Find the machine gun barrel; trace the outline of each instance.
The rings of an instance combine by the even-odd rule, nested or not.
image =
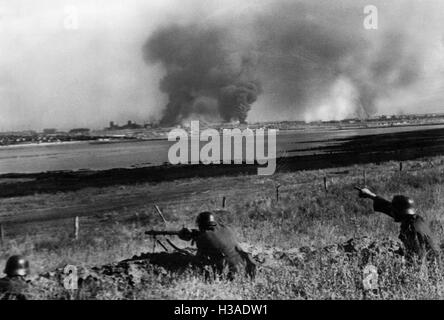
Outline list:
[[[178,235],[180,231],[174,230],[147,230],[149,231],[145,231],[145,234],[154,236],[161,235]]]

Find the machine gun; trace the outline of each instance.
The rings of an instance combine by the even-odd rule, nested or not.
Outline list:
[[[166,236],[179,235],[181,231],[181,230],[149,230],[145,232],[146,235],[150,235],[154,237],[161,235],[168,235]],[[191,253],[187,250],[179,248],[173,243],[168,239],[166,239],[167,243],[177,251],[185,254],[190,255]],[[160,244],[166,251],[168,251],[164,245],[158,240],[155,241]]]
[[[147,230],[149,231],[145,231],[145,234],[153,236],[164,235],[179,235],[180,231],[174,230]]]
[[[178,236],[181,235],[186,238],[183,240],[191,240],[195,238],[199,233],[199,231],[197,230],[191,230],[184,228],[180,230],[151,230],[145,231],[145,234],[150,235],[154,237],[162,235],[172,236],[174,235]]]

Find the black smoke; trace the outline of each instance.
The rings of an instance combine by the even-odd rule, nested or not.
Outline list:
[[[251,108],[251,104],[255,102],[260,91],[260,85],[257,80],[249,77],[248,70],[251,61],[238,52],[230,52],[226,45],[229,41],[229,31],[220,27],[212,27],[204,28],[198,25],[185,26],[177,26],[173,25],[160,30],[150,37],[144,47],[144,55],[147,62],[160,62],[166,68],[166,76],[161,80],[160,89],[168,95],[169,100],[163,115],[162,124],[174,124],[194,113],[205,114],[212,113],[214,109],[210,107],[206,110],[201,100],[197,104],[198,98],[205,97],[216,101],[218,108],[218,116],[226,121],[235,120],[245,122],[248,112]]]
[[[249,112],[261,93],[274,113],[284,112],[298,115],[316,108],[321,103],[328,104],[336,99],[333,87],[339,82],[347,84],[346,97],[340,97],[351,107],[350,113],[364,112],[367,116],[375,113],[379,99],[389,97],[394,93],[409,89],[422,75],[423,50],[417,38],[411,34],[400,13],[401,21],[394,21],[389,14],[396,10],[380,1],[373,1],[378,6],[380,25],[378,30],[366,30],[363,26],[364,15],[363,9],[367,2],[357,0],[331,1],[280,1],[264,6],[263,10],[245,12],[232,19],[228,18],[223,22],[196,22],[186,25],[171,25],[159,28],[147,41],[143,49],[145,60],[149,63],[161,63],[166,72],[159,88],[168,95],[169,101],[163,114],[162,124],[174,124],[189,116],[210,114],[225,121],[236,120],[244,123]],[[330,108],[335,109],[338,103],[332,103]],[[209,103],[207,109],[201,98]]]

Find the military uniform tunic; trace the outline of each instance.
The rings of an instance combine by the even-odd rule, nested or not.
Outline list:
[[[239,271],[239,266],[243,266],[246,262],[247,273],[251,276],[254,276],[254,268],[255,264],[248,253],[244,252],[240,246],[231,228],[220,224],[202,231],[198,230],[191,230],[181,236],[182,240],[192,240],[196,243],[197,249],[197,257],[202,263],[215,266],[218,271],[221,271],[227,264],[231,276]]]
[[[13,277],[5,277],[0,279],[0,300],[26,300],[25,292],[28,286],[27,282],[23,278],[19,276]]]

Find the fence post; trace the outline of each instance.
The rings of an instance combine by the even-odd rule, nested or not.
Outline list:
[[[363,173],[363,186],[365,187],[367,185],[366,180],[366,171],[364,168]]]
[[[328,192],[327,178],[325,175],[323,179],[325,192]]]
[[[136,228],[139,228],[140,226],[140,222],[139,213],[137,212],[135,212],[136,218]]]
[[[403,162],[400,162],[399,165],[399,171],[403,171]]]
[[[4,242],[4,238],[5,236],[3,224],[0,224],[0,243],[2,246]]]
[[[276,187],[276,201],[279,202],[279,188],[282,186],[278,185]]]
[[[74,227],[75,231],[74,232],[74,236],[75,240],[78,240],[79,238],[79,226],[80,228],[79,221],[79,216],[76,216],[74,220]]]
[[[222,208],[225,208],[226,204],[226,198],[227,197],[223,196],[222,203]]]

